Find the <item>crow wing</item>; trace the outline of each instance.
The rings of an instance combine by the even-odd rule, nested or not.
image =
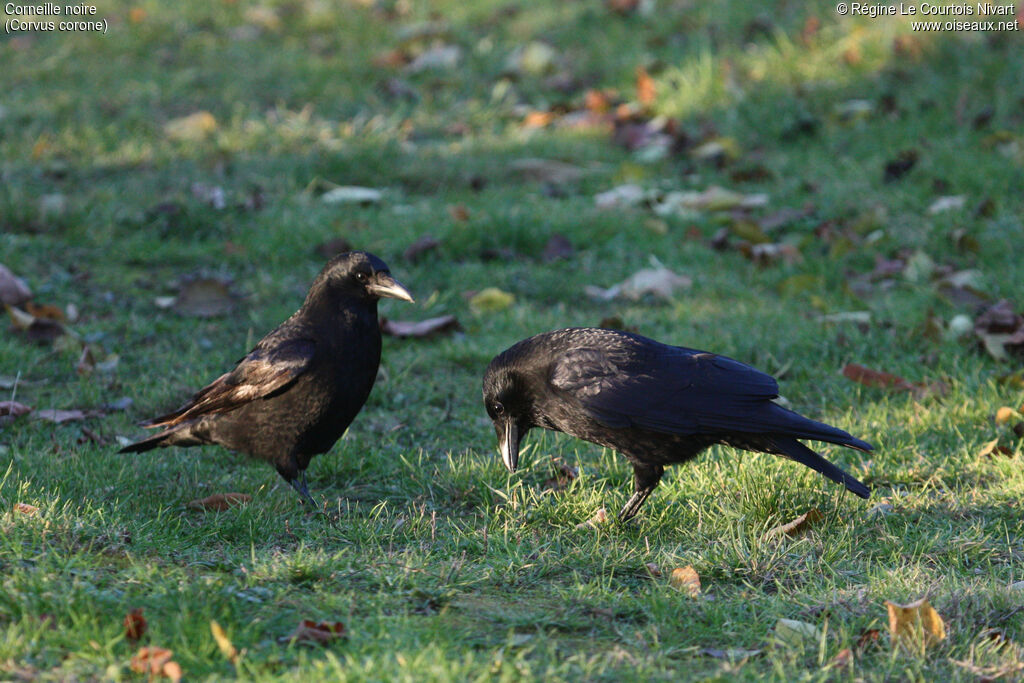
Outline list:
[[[316,345],[313,340],[305,338],[276,341],[272,344],[266,343],[268,338],[237,363],[231,372],[225,374],[198,392],[184,405],[176,411],[141,423],[148,427],[168,427],[207,414],[227,412],[249,402],[267,397],[287,387],[308,369],[312,361]]]
[[[586,344],[566,351],[552,364],[548,380],[553,388],[576,399],[586,413],[606,427],[615,428],[637,427],[667,433],[691,434],[727,431],[766,432],[778,426],[777,406],[770,400],[778,396],[778,385],[774,378],[751,367],[726,357],[690,349],[665,345],[618,333],[613,336],[600,335]]]

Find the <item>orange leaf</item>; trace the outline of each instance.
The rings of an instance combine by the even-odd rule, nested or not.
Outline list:
[[[215,494],[205,498],[193,500],[187,503],[187,507],[199,510],[212,510],[223,511],[228,509],[251,501],[252,497],[248,494],[236,493],[224,493],[220,494]]]
[[[997,425],[1005,424],[1015,417],[1016,411],[1012,408],[1008,406],[1002,406],[996,411],[995,421]]]
[[[524,118],[522,126],[526,128],[544,128],[553,122],[555,118],[555,114],[549,111],[530,111]]]
[[[935,610],[931,607],[926,598],[904,605],[900,605],[886,600],[889,619],[889,631],[892,642],[906,645],[917,642],[927,646],[938,642],[946,638],[945,626],[941,618]]]
[[[31,505],[19,502],[14,505],[14,510],[19,513],[28,516],[35,516],[38,514],[39,508]]]
[[[869,387],[911,392],[917,398],[923,398],[931,395],[941,396],[947,393],[949,388],[945,383],[940,381],[927,383],[923,382],[911,382],[899,376],[882,371],[874,370],[854,363],[843,366],[842,373],[847,378]]]
[[[650,106],[654,104],[657,98],[656,84],[654,80],[643,67],[637,67],[636,72],[636,83],[637,101],[644,106]]]
[[[125,638],[131,641],[138,641],[145,633],[147,629],[147,622],[144,616],[142,608],[136,608],[126,615],[123,622],[125,630]]]
[[[675,568],[670,575],[670,584],[677,589],[688,594],[691,597],[696,598],[701,593],[701,584],[699,576],[692,566],[689,565],[681,568]]]
[[[837,653],[830,661],[827,668],[835,668],[842,669],[847,667],[853,662],[853,654],[851,648],[844,648]]]
[[[470,216],[469,210],[462,204],[450,205],[447,208],[448,212],[452,219],[458,222],[464,222],[468,220]]]
[[[183,676],[183,673],[179,664],[174,661],[168,661],[163,666],[161,671],[162,675],[170,679],[174,683],[180,682]]]

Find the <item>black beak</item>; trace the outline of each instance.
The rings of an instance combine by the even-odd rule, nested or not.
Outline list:
[[[387,273],[382,272],[376,274],[373,281],[367,285],[367,290],[372,294],[380,298],[393,298],[409,302],[414,303],[413,297],[403,285]]]
[[[507,419],[502,422],[495,422],[495,427],[497,434],[499,443],[499,447],[504,464],[511,474],[517,470],[519,455],[520,431],[514,419]]]

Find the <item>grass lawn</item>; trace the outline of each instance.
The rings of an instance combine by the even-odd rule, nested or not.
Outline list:
[[[233,678],[268,680],[972,680],[1022,676],[1024,546],[1021,414],[996,425],[998,408],[1024,409],[1020,355],[996,360],[971,331],[978,295],[1024,309],[1024,58],[1020,32],[914,32],[907,18],[839,17],[833,3],[643,0],[631,11],[628,2],[508,2],[110,0],[97,8],[108,33],[7,33],[0,40],[0,261],[30,285],[36,303],[77,309],[69,337],[34,344],[12,329],[0,333],[0,397],[35,409],[0,426],[0,680],[142,680],[128,665],[140,646],[168,648],[188,680]],[[532,432],[516,475],[505,472],[481,401],[480,378],[491,356],[531,333],[619,318],[617,323],[662,341],[720,352],[775,374],[791,407],[876,444],[872,454],[816,445],[874,491],[866,502],[788,460],[718,448],[669,472],[634,524],[579,525],[605,507],[613,517],[630,493],[632,470],[621,456],[558,434]],[[417,298],[415,305],[385,300],[381,314],[403,321],[454,313],[463,331],[429,339],[385,338],[381,376],[364,410],[330,454],[313,459],[309,487],[337,522],[309,514],[272,468],[215,447],[118,456],[119,440],[141,436],[134,422],[172,408],[225,369],[296,308],[326,258],[316,246],[336,238],[380,255]],[[890,643],[885,601],[908,603],[926,596],[945,622],[946,638],[923,649]],[[596,300],[585,287],[608,287],[651,265],[651,257],[693,283],[666,298]],[[203,318],[165,307],[183,278],[230,280],[230,311]],[[896,374],[933,390],[912,392],[865,386],[839,374],[849,362]],[[347,636],[315,647],[287,640],[302,619],[344,623]],[[189,509],[186,502],[224,491],[250,494],[252,502],[220,512]],[[350,184],[383,191],[376,204],[327,203],[324,192]],[[594,196],[629,183],[643,188],[643,202],[600,209]],[[673,206],[673,192],[703,192],[714,185],[743,195],[719,195],[716,206]],[[481,312],[468,297],[491,286],[515,296],[507,308]],[[672,587],[671,571],[689,565],[701,576],[700,596]],[[816,507],[822,517],[794,536],[766,532]],[[124,616],[140,607],[149,626],[139,643],[126,639]],[[555,233],[573,245],[569,258],[548,261],[542,254]],[[86,410],[86,419],[55,424],[39,417],[44,409]],[[814,625],[809,636],[776,637],[780,618]],[[425,234],[440,245],[417,260],[403,252]],[[214,620],[239,652],[230,662],[210,631]],[[214,306],[228,302],[215,284],[206,290]],[[86,344],[96,365],[79,363]]]

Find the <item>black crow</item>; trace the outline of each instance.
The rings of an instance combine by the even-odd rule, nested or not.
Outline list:
[[[772,402],[778,395],[777,380],[744,364],[721,355],[663,344],[638,335],[608,329],[572,328],[540,334],[517,343],[493,359],[483,378],[484,405],[495,427],[504,464],[513,473],[517,468],[520,439],[532,426],[555,430],[619,451],[629,459],[634,469],[635,492],[619,514],[623,522],[633,517],[661,479],[666,465],[685,462],[715,443],[785,456],[821,473],[862,498],[870,497],[866,486],[801,443],[798,439],[824,441],[867,451],[873,446],[835,427],[811,420]]]
[[[230,371],[202,389],[177,410],[141,423],[148,427],[163,427],[164,431],[121,449],[121,453],[146,451],[158,447],[218,444],[273,464],[279,473],[314,508],[304,473],[313,455],[327,452],[342,435],[363,406],[376,380],[381,354],[381,335],[378,324],[377,303],[382,296],[413,302],[411,294],[391,276],[387,265],[378,256],[354,250],[334,257],[315,278],[300,309],[270,333]]]

